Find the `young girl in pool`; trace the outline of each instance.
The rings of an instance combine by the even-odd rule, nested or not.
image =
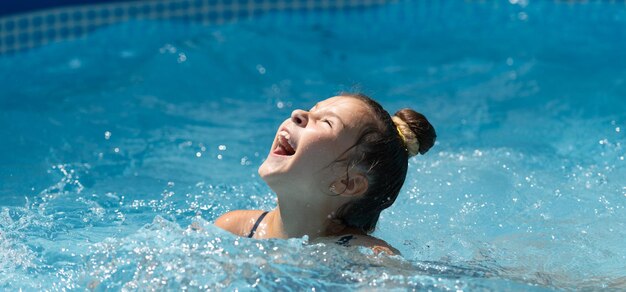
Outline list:
[[[377,102],[362,94],[343,94],[319,102],[310,111],[296,110],[280,125],[268,156],[259,169],[259,174],[277,195],[277,207],[269,212],[258,210],[238,210],[229,212],[216,219],[217,226],[237,235],[260,239],[301,237],[307,235],[311,241],[332,241],[342,245],[358,245],[372,248],[376,253],[383,251],[395,255],[398,251],[385,242],[369,235],[375,229],[380,213],[394,202],[405,180],[409,157],[425,153],[433,146],[436,136],[434,128],[423,115],[410,109],[402,109],[391,116]]]

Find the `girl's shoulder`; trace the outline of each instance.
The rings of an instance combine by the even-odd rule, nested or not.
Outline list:
[[[262,210],[236,210],[225,213],[215,220],[215,225],[223,229],[240,236],[247,236],[254,225],[259,216],[265,212]]]

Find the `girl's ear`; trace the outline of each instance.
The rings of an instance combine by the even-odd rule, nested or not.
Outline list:
[[[356,173],[347,177],[343,177],[333,182],[330,187],[330,191],[335,194],[343,196],[359,196],[363,194],[367,191],[368,187],[368,182],[367,177],[360,173]]]

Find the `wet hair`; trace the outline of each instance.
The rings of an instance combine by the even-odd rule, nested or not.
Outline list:
[[[365,233],[373,232],[382,211],[392,205],[396,199],[405,180],[407,172],[409,154],[424,154],[434,145],[436,134],[434,128],[424,115],[407,108],[398,111],[393,115],[401,119],[400,123],[407,123],[398,127],[389,114],[379,103],[366,95],[359,93],[343,93],[339,95],[355,98],[365,103],[371,111],[374,117],[373,122],[363,125],[355,144],[349,148],[343,160],[348,170],[355,167],[365,172],[368,182],[368,189],[364,194],[340,207],[335,213],[334,219],[338,220],[345,226],[359,229]],[[405,143],[405,137],[413,137],[417,139],[416,151],[409,153],[409,147]]]

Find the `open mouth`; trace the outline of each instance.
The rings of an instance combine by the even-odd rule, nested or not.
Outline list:
[[[290,156],[295,154],[295,145],[291,142],[289,133],[283,130],[278,133],[278,144],[274,152],[276,155]]]

